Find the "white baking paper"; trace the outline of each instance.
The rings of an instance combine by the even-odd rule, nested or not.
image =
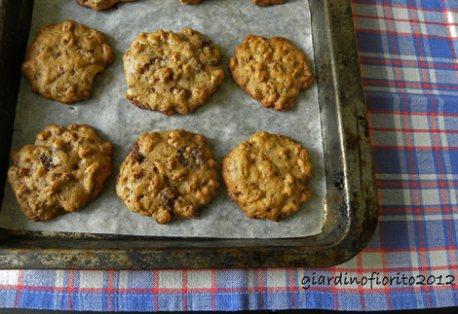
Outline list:
[[[5,190],[5,196],[0,215],[0,226],[18,230],[36,230],[162,236],[245,238],[263,238],[296,237],[320,233],[324,212],[325,177],[323,167],[323,155],[320,118],[316,85],[301,94],[298,104],[292,111],[283,113],[263,108],[235,85],[226,70],[225,81],[208,103],[189,116],[169,116],[139,109],[124,99],[126,85],[123,73],[122,55],[139,32],[152,32],[159,28],[177,30],[186,27],[191,27],[209,36],[222,49],[225,65],[235,48],[248,34],[286,37],[298,44],[313,62],[313,54],[310,11],[306,0],[290,0],[284,5],[261,8],[252,4],[250,0],[209,0],[200,5],[182,5],[179,0],[145,0],[123,4],[112,10],[98,12],[78,6],[74,0],[35,0],[31,36],[32,40],[38,28],[49,23],[56,23],[66,19],[72,19],[104,32],[116,54],[115,62],[97,78],[92,99],[68,107],[48,100],[31,92],[27,80],[23,78],[21,85],[15,121],[13,148],[34,142],[35,135],[47,125],[53,123],[64,125],[75,123],[85,123],[96,127],[102,136],[115,144],[115,168],[100,197],[78,212],[62,216],[48,222],[35,223],[28,220],[19,208],[8,184]],[[210,141],[219,161],[234,147],[260,129],[289,136],[303,144],[309,150],[314,168],[314,176],[310,183],[314,196],[298,213],[280,222],[260,221],[247,219],[235,203],[229,200],[223,183],[218,195],[209,205],[202,209],[198,218],[191,220],[176,220],[166,225],[158,225],[155,220],[130,212],[115,194],[115,180],[119,166],[135,139],[143,132],[169,129],[180,128],[204,134]]]

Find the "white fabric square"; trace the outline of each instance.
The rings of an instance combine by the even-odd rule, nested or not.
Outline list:
[[[17,270],[0,270],[0,286],[7,285],[17,285],[18,281],[18,277],[19,271]]]
[[[199,289],[199,288],[210,289],[212,286],[212,272],[210,271],[205,271],[198,270],[194,271],[188,271],[187,274],[187,284],[188,288],[194,289],[192,288]]]
[[[171,271],[165,270],[159,272],[159,288],[162,289],[178,289],[182,288],[182,272],[180,271]]]

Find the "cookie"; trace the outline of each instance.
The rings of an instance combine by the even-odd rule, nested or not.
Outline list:
[[[285,0],[252,0],[253,3],[259,6],[266,6],[275,5],[284,4],[285,2]]]
[[[78,4],[82,6],[88,7],[94,10],[105,10],[110,8],[119,3],[126,2],[132,2],[137,0],[77,0]]]
[[[313,79],[311,67],[305,55],[292,43],[287,39],[280,37],[274,37],[270,39],[254,35],[250,35],[245,38],[242,44],[236,47],[234,56],[229,60],[229,68],[234,81],[240,87],[255,99],[261,102],[262,105],[267,108],[273,108],[279,111],[285,111],[291,109],[295,104],[300,92],[309,87],[312,83]]]
[[[310,198],[311,194],[306,185],[308,180],[311,176],[312,168],[306,149],[288,137],[264,132],[257,132],[247,141],[239,145],[228,154],[224,159],[222,167],[223,177],[230,196],[242,209],[248,218],[267,219],[277,221],[290,215],[299,210],[300,206]]]
[[[121,167],[116,186],[117,195],[121,198],[129,209],[142,215],[152,217],[159,223],[163,224],[167,223],[175,216],[186,218],[192,218],[197,216],[199,208],[207,204],[215,195],[218,187],[217,172],[217,164],[204,136],[199,134],[195,134],[182,130],[172,130],[160,132],[146,133],[138,138]]]
[[[202,2],[204,0],[182,0],[180,1],[184,4],[198,4]]]
[[[113,61],[113,53],[104,36],[101,32],[73,21],[68,20],[57,24],[52,24],[41,28],[38,32],[35,40],[28,49],[25,60],[22,66],[22,71],[29,81],[32,91],[50,99],[66,104],[72,103],[89,98],[96,75],[104,71],[107,65]]]
[[[37,135],[34,145],[26,145],[12,154],[12,165],[8,171],[8,180],[22,210],[29,219],[36,221],[43,221],[51,219],[58,215],[78,210],[100,194],[104,182],[111,172],[112,166],[112,144],[100,139],[93,128],[89,126],[72,124],[65,128],[57,125],[50,125]]]
[[[200,33],[190,28],[186,28],[177,33],[170,31],[161,30],[151,33],[142,33],[137,36],[124,56],[124,68],[128,87],[126,98],[140,108],[157,111],[170,115],[176,113],[183,114],[189,114],[205,103],[208,98],[214,93],[223,80],[224,74],[221,63],[221,54],[219,50],[210,40]]]

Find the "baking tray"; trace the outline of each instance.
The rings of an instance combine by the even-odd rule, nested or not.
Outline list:
[[[264,239],[227,239],[129,236],[54,232],[15,231],[0,229],[0,268],[61,269],[130,269],[185,268],[262,267],[321,267],[339,264],[355,256],[369,241],[376,227],[378,214],[368,130],[360,76],[356,40],[352,19],[351,0],[309,0],[312,19],[312,28],[320,106],[326,178],[326,211],[322,232],[316,235],[298,238]],[[24,57],[32,16],[33,0],[0,0],[0,130],[1,134],[0,159],[0,201],[3,195],[14,123],[14,118],[21,75],[20,67]]]

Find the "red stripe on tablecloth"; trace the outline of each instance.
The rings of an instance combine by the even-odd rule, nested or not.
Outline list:
[[[416,38],[420,38],[428,40],[431,39],[453,39],[456,37],[451,37],[451,38],[447,35],[432,34],[424,33],[421,31],[415,31],[413,30],[410,32],[395,31],[386,29],[386,30],[373,29],[361,27],[360,26],[355,28],[357,32],[361,32],[377,34],[383,33],[392,36],[407,36]],[[412,24],[412,26],[416,26],[419,24]],[[421,54],[424,55],[428,55],[426,54]]]
[[[450,62],[438,62],[423,60],[407,60],[400,58],[396,57],[392,57],[389,59],[385,59],[381,57],[376,57],[360,56],[360,64],[368,66],[398,67],[405,68],[421,68],[431,70],[435,70],[454,71],[458,70],[458,64]]]
[[[152,290],[153,294],[153,307],[154,311],[159,311],[160,307],[159,306],[159,300],[158,295],[160,290],[159,285],[159,272],[158,270],[154,270],[153,273],[153,286]]]
[[[414,11],[420,10],[424,12],[439,12],[443,13],[444,11],[445,10],[426,7],[422,7],[420,8],[416,5],[404,5],[393,3],[384,3],[382,4],[375,4],[376,5],[378,5],[382,7],[389,8],[403,9],[404,8],[410,10],[416,10]],[[357,0],[353,0],[353,6],[355,2],[356,3],[363,5],[374,5],[374,4],[374,3],[368,3],[365,1]],[[458,12],[458,9],[452,8],[448,8],[447,11],[454,12]]]
[[[336,285],[335,287],[334,284],[331,288],[333,293],[333,302],[334,310],[338,310],[340,306],[340,300],[339,302],[338,292],[339,290]],[[331,268],[334,274],[336,274],[336,267],[333,267]]]
[[[392,132],[413,133],[425,133],[430,134],[428,133],[434,134],[432,133],[447,134],[458,134],[458,130],[437,129],[433,129],[429,130],[425,129],[417,129],[397,128],[391,128],[373,127],[369,127],[369,130],[373,131],[384,132]]]
[[[296,297],[294,292],[296,292],[298,287],[297,288],[297,283],[295,279],[296,273],[297,273],[295,269],[292,269],[284,268],[283,272],[284,271],[286,275],[287,281],[286,285],[288,293],[290,297],[290,308],[297,308],[298,304]]]
[[[368,247],[364,249],[364,252],[377,252],[404,253],[410,253],[414,247],[416,252],[417,251],[430,252],[441,251],[445,251],[450,250],[448,251],[458,250],[458,245],[440,246],[429,247],[419,246],[413,247],[416,244],[412,244],[412,247],[407,248],[390,248],[388,251],[386,248],[382,248]],[[452,265],[447,267],[452,267],[452,266],[458,269],[458,265]],[[432,267],[434,266],[430,266],[428,267]],[[415,267],[412,269],[416,269]]]
[[[458,113],[452,113],[430,112],[414,112],[405,110],[400,110],[392,109],[394,110],[374,109],[370,109],[369,107],[368,111],[369,113],[374,114],[395,115],[419,116],[443,117],[458,117]]]
[[[427,81],[409,81],[401,79],[397,80],[376,79],[372,78],[363,77],[362,82],[364,86],[390,87],[394,88],[405,89],[437,90],[458,91],[458,84],[434,83],[429,80]],[[396,70],[403,71],[398,68],[393,68],[394,72]]]
[[[24,281],[24,270],[19,270],[18,273],[17,285],[6,285],[8,286],[12,286],[16,292],[15,295],[14,307],[16,308],[20,307],[20,302],[22,290],[23,292],[25,287],[23,283]]]
[[[453,151],[458,150],[458,146],[416,146],[412,143],[405,145],[390,145],[374,144],[371,146],[375,149],[383,149],[411,151]],[[410,133],[406,133],[405,139],[406,138],[410,137],[407,135]],[[415,168],[410,168],[413,169]]]
[[[376,187],[383,189],[445,189],[449,190],[451,188],[458,188],[458,179],[454,180],[446,179],[441,180],[441,179],[424,180],[408,179],[392,180],[380,179],[376,181]],[[443,202],[444,204],[447,202]],[[443,208],[440,209],[443,210]]]
[[[75,289],[75,285],[76,271],[72,270],[69,270],[67,274],[68,276],[68,284],[67,289],[66,289],[68,293],[67,298],[67,308],[68,310],[72,310],[74,309],[73,298],[72,294]]]
[[[363,254],[358,254],[356,257],[356,263],[357,267],[356,270],[356,274],[359,276],[357,277],[361,277],[364,272],[363,259]],[[360,305],[360,309],[364,311],[365,311],[367,307],[365,302],[364,293],[364,288],[361,286],[357,286],[358,296],[359,294]]]
[[[182,303],[182,310],[184,311],[188,311],[187,303],[188,291],[188,281],[187,270],[182,270],[182,296],[183,294]]]

